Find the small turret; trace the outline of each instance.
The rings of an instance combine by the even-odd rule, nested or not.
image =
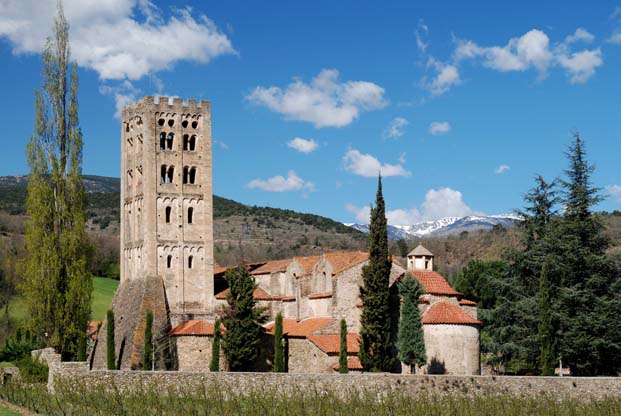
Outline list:
[[[420,244],[416,248],[411,251],[407,256],[407,266],[408,270],[433,270],[433,261],[434,255],[428,250]]]

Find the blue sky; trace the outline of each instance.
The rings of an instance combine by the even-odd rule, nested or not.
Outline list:
[[[120,150],[118,108],[134,99],[153,94],[211,100],[212,110],[215,194],[249,204],[265,205],[321,214],[347,223],[364,219],[375,193],[377,171],[382,170],[389,222],[397,225],[453,215],[506,213],[522,206],[522,195],[532,186],[535,173],[551,179],[561,174],[566,164],[563,153],[575,129],[586,139],[590,160],[597,165],[594,181],[609,197],[597,208],[605,210],[621,209],[621,123],[621,3],[612,1],[584,2],[452,2],[344,1],[286,2],[209,1],[195,2],[151,2],[147,0],[65,0],[73,54],[80,66],[80,117],[85,139],[84,173],[119,177]],[[27,174],[24,147],[33,130],[33,91],[40,83],[40,48],[50,31],[54,1],[7,0],[0,7],[0,86],[2,91],[3,141],[0,175]]]

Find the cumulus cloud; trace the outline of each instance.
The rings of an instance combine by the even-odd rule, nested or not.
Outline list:
[[[397,117],[392,120],[384,130],[382,136],[384,139],[401,137],[404,133],[404,127],[408,125],[409,123],[407,119],[401,117]]]
[[[445,121],[441,122],[435,121],[430,124],[429,131],[432,135],[440,135],[449,132],[451,127],[449,123]]]
[[[343,158],[345,169],[349,172],[362,177],[377,177],[380,172],[383,177],[398,176],[410,176],[411,172],[406,170],[403,166],[404,162],[403,154],[400,158],[399,164],[392,164],[382,163],[376,158],[369,154],[364,154],[355,149],[351,149],[346,152]]]
[[[498,174],[502,174],[507,172],[510,170],[510,166],[505,164],[502,164],[495,169],[495,173]]]
[[[621,186],[619,185],[606,185],[605,188],[608,194],[608,195],[612,197],[616,203],[621,204]]]
[[[551,46],[549,38],[545,32],[537,29],[533,29],[521,36],[510,39],[505,46],[481,46],[470,40],[458,40],[456,49],[453,54],[453,58],[456,64],[466,60],[473,60],[480,63],[484,66],[501,72],[516,71],[524,71],[532,69],[537,71],[540,80],[548,75],[549,67],[558,66],[565,70],[572,83],[584,83],[595,73],[595,69],[603,64],[600,48],[571,51],[573,45],[580,42],[589,44],[596,38],[584,28],[578,28],[574,33],[566,37],[564,42]]]
[[[425,199],[420,208],[386,210],[386,217],[389,225],[410,225],[425,221],[431,221],[446,217],[460,217],[471,215],[480,214],[468,207],[463,200],[461,192],[448,188],[443,188],[439,189],[431,189],[426,192]],[[345,208],[349,212],[353,214],[357,222],[365,224],[369,224],[370,211],[370,207],[361,207],[351,204],[347,204]]]
[[[311,192],[316,190],[314,183],[305,181],[301,178],[293,170],[289,170],[287,178],[280,175],[263,180],[264,179],[255,179],[249,182],[246,186],[250,189],[260,189],[271,192],[282,192],[303,190]]]
[[[443,94],[450,90],[452,87],[460,84],[461,80],[458,67],[456,65],[443,63],[436,60],[430,57],[427,67],[432,69],[437,73],[429,80],[425,77],[422,83],[423,87],[429,90],[433,95],[438,96]]]
[[[288,143],[287,141],[287,146],[299,152],[307,154],[313,152],[318,148],[318,144],[315,140],[311,139],[309,140],[298,137],[291,139]]]
[[[360,113],[383,108],[387,105],[384,95],[384,88],[371,82],[363,81],[355,81],[339,82],[339,72],[334,69],[323,69],[309,84],[297,79],[284,88],[272,86],[268,87],[257,86],[246,98],[251,103],[264,106],[273,111],[281,114],[290,120],[304,121],[313,123],[317,128],[326,127],[340,127],[347,126],[359,117]]]
[[[160,10],[149,0],[64,0],[65,14],[70,26],[71,53],[81,66],[96,70],[101,80],[137,80],[150,73],[170,68],[177,62],[184,60],[206,63],[219,55],[236,53],[230,41],[206,15],[193,16],[190,8],[177,9],[167,21],[162,18]],[[52,18],[55,14],[56,0],[6,0],[1,3],[3,11],[0,15],[0,37],[5,37],[12,43],[14,54],[41,52],[46,38],[52,34]]]

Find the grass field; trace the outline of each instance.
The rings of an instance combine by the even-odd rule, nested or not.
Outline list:
[[[0,405],[0,416],[19,416],[19,413],[17,413]]]

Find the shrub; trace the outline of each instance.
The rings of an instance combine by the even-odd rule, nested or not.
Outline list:
[[[33,359],[29,353],[15,362],[16,366],[19,368],[22,381],[29,383],[40,383],[47,382],[49,370],[47,364],[37,359]]]

